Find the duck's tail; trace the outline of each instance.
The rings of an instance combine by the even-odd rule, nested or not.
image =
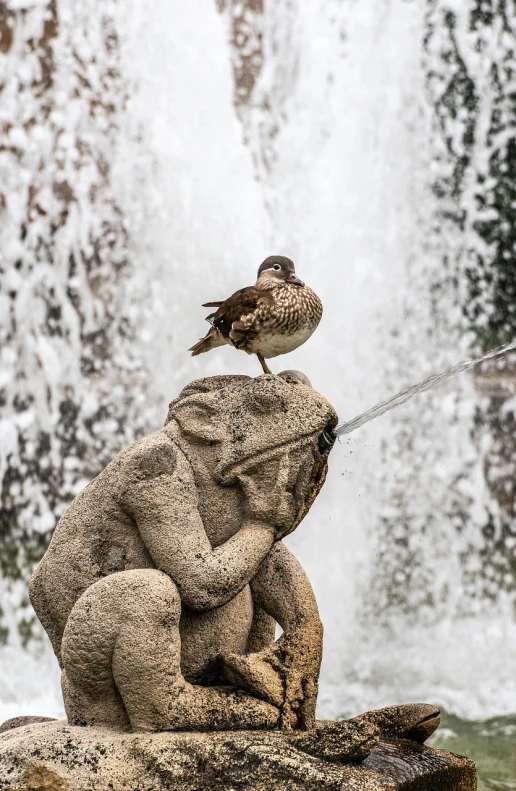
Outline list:
[[[222,336],[219,331],[213,328],[205,337],[201,339],[190,348],[191,356],[196,356],[223,345],[227,342]]]

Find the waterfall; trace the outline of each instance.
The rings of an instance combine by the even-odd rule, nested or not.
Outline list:
[[[39,124],[28,125],[22,109],[0,97],[0,135],[12,137],[12,160],[0,164],[10,174],[8,200],[20,173],[26,173],[25,201],[0,217],[5,265],[25,323],[9,325],[10,287],[1,286],[0,323],[14,349],[6,357],[14,372],[5,385],[9,398],[0,423],[5,463],[20,467],[19,447],[42,430],[51,438],[63,423],[59,405],[68,397],[75,410],[71,423],[86,448],[55,441],[51,452],[60,495],[51,502],[44,485],[32,489],[34,510],[19,523],[36,549],[21,565],[23,576],[64,503],[107,459],[138,434],[162,423],[168,402],[191,378],[224,373],[259,374],[256,361],[227,347],[193,360],[185,351],[204,331],[202,302],[222,298],[252,281],[260,261],[272,252],[291,256],[299,274],[321,297],[326,311],[316,335],[287,358],[273,360],[273,371],[299,367],[335,406],[342,422],[391,394],[469,355],[455,276],[442,265],[446,249],[458,250],[460,232],[454,227],[438,233],[439,196],[433,188],[436,143],[423,47],[429,19],[421,4],[395,0],[280,0],[229,0],[122,4],[97,0],[79,13],[71,0],[36,4],[10,2],[15,43],[39,34],[43,55],[50,45],[67,57],[54,65],[54,82],[46,87],[49,109],[36,108]],[[339,441],[332,452],[327,484],[305,521],[288,541],[312,580],[326,631],[319,714],[327,717],[415,699],[434,701],[461,716],[478,718],[516,710],[516,683],[510,674],[516,658],[516,634],[511,593],[481,597],[476,583],[484,548],[481,531],[490,498],[473,429],[481,399],[467,373]],[[3,585],[8,643],[0,652],[0,672],[9,682],[1,697],[0,714],[59,714],[58,671],[45,643],[28,653],[19,623],[30,621],[21,583],[3,564]],[[42,311],[56,298],[63,330],[54,333],[26,306],[37,286],[16,276],[16,261],[30,249],[42,267],[41,237],[53,239],[46,277],[54,293],[41,296]],[[85,182],[78,198],[31,178],[37,151],[48,169],[62,140],[62,162],[72,190],[79,162]],[[17,353],[22,332],[30,334],[42,360],[27,384]],[[0,37],[0,67],[23,76],[26,62],[8,45],[5,30]],[[20,231],[29,202],[36,219],[32,249]],[[35,404],[18,410],[16,396],[33,388]],[[88,107],[76,107],[85,85],[97,87]],[[107,325],[103,354],[93,353],[95,334]],[[13,510],[30,502],[13,487]],[[41,34],[56,12],[55,29]],[[6,532],[15,545],[22,533]],[[98,368],[80,362],[99,358]],[[65,371],[56,376],[56,357]]]

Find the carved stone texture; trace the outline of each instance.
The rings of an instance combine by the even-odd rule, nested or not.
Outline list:
[[[25,726],[25,725],[52,721],[55,719],[43,716],[25,715],[8,719],[0,725],[0,734],[6,731]]]
[[[72,727],[61,721],[24,726],[0,735],[0,791],[32,791],[43,788],[47,791],[197,791],[272,791],[430,791],[476,791],[476,775],[474,763],[468,759],[401,739],[391,739],[379,742],[366,760],[359,765],[323,760],[300,751],[296,745],[294,736],[279,732],[250,731],[211,733],[178,733],[136,734],[118,733],[110,729]],[[338,727],[347,723],[320,723],[321,727]]]
[[[231,789],[303,791],[429,789],[437,777],[441,791],[473,791],[475,770],[471,762],[421,746],[439,724],[439,710],[426,704],[387,707],[344,722],[314,722],[322,648],[322,629],[314,595],[304,571],[280,539],[299,525],[324,483],[336,412],[300,373],[289,371],[282,376],[221,376],[193,382],[171,403],[165,427],[129,446],[73,501],[57,525],[52,541],[30,582],[30,599],[50,638],[62,670],[62,687],[68,723],[24,718],[5,723],[0,738],[0,790],[94,791],[227,791]],[[275,642],[276,623],[284,632]]]
[[[338,421],[333,407],[301,376],[289,371],[283,376],[220,376],[194,381],[171,403],[165,427],[129,446],[72,502],[57,525],[50,546],[31,579],[29,589],[32,605],[48,634],[62,668],[62,689],[69,723],[137,731],[308,728],[314,724],[322,641],[322,628],[313,591],[302,568],[280,539],[299,525],[322,486],[326,475],[328,450],[319,440]],[[274,643],[276,622],[284,629],[280,639]]]

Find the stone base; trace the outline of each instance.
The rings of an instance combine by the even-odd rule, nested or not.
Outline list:
[[[0,791],[336,791],[473,791],[477,788],[475,764],[469,759],[404,740],[382,740],[360,765],[330,763],[303,753],[292,747],[287,736],[279,732],[163,733],[118,733],[107,729],[71,727],[64,720],[32,723],[0,733]]]

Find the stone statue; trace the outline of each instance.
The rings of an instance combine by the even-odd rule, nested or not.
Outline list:
[[[303,569],[281,540],[300,524],[324,483],[337,417],[334,409],[299,372],[288,371],[278,376],[219,376],[191,382],[171,404],[164,427],[123,450],[73,501],[59,521],[48,549],[29,584],[30,600],[48,634],[61,667],[67,723],[39,717],[20,717],[0,725],[0,789],[44,789],[59,791],[122,791],[132,787],[148,791],[252,791],[373,791],[438,788],[442,791],[474,791],[475,767],[469,760],[423,745],[439,724],[439,709],[425,704],[386,707],[343,722],[315,722],[315,714],[323,632],[313,591]],[[284,631],[275,640],[277,624]]]
[[[59,521],[49,547],[28,585],[32,604],[48,634],[62,668],[62,689],[69,722],[143,731],[182,730],[310,728],[314,721],[323,632],[313,591],[303,569],[281,540],[301,522],[325,480],[332,427],[338,422],[333,407],[299,377],[289,376],[220,376],[191,383],[170,406],[165,427],[127,447],[72,503]],[[276,623],[284,630],[280,640],[274,641]]]

